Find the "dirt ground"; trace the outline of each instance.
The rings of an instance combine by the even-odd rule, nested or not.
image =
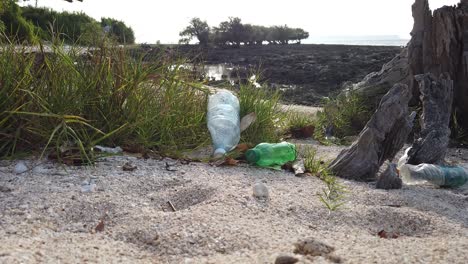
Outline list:
[[[345,207],[330,213],[320,201],[317,195],[325,186],[317,177],[295,177],[292,173],[252,167],[245,164],[235,167],[218,167],[203,163],[185,163],[170,159],[156,160],[124,155],[104,158],[93,167],[64,167],[53,163],[30,160],[25,161],[30,170],[21,174],[12,173],[18,161],[0,161],[0,263],[274,263],[278,256],[296,258],[301,263],[465,263],[468,255],[468,186],[456,189],[441,189],[429,185],[417,186],[405,186],[400,190],[385,191],[375,189],[374,184],[339,180],[348,190]],[[449,160],[468,165],[468,149],[453,149],[448,156]],[[253,186],[260,182],[267,186],[269,199],[258,199],[253,196]],[[329,158],[337,155],[341,148],[317,146],[320,155]],[[294,253],[294,244],[305,239],[317,246]],[[124,163],[130,163],[138,168],[133,171],[123,171]],[[377,235],[382,229],[388,234],[386,239]],[[317,145],[312,141],[301,141],[296,143]]]

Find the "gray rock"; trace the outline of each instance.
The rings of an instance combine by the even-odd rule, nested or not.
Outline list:
[[[276,264],[293,264],[298,262],[300,260],[297,258],[292,256],[286,255],[280,255],[276,258],[275,263]]]
[[[12,192],[13,190],[11,187],[7,186],[0,185],[0,192],[4,192],[4,193],[8,192]]]
[[[29,169],[24,161],[17,161],[19,162],[15,165],[14,169],[14,173],[19,174],[21,174],[29,170]]]
[[[258,182],[253,186],[253,196],[258,199],[267,199],[269,198],[269,194],[267,186],[264,183]]]
[[[312,238],[304,240],[298,242],[293,246],[295,246],[294,253],[303,255],[318,256],[325,256],[331,253],[335,250],[335,248],[319,241]]]
[[[376,186],[377,189],[383,189],[387,190],[392,189],[401,189],[402,187],[402,180],[398,176],[396,165],[393,163],[388,163],[388,162],[383,166],[387,166],[385,171],[379,175],[378,180]]]

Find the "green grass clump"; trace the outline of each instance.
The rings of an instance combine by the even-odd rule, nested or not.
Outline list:
[[[301,150],[304,160],[304,164],[306,171],[318,177],[325,183],[325,187],[318,195],[319,199],[330,212],[335,211],[342,207],[346,203],[345,200],[347,191],[345,186],[339,183],[337,178],[332,174],[328,168],[328,164],[324,162],[317,157],[317,152],[315,148],[311,147],[307,147]]]
[[[281,137],[280,127],[286,115],[280,109],[279,101],[280,99],[280,95],[278,91],[272,91],[265,87],[257,87],[251,82],[245,84],[241,84],[238,94],[240,105],[240,116],[242,117],[254,111],[257,117],[255,122],[241,134],[241,141],[247,143],[256,144],[264,142],[278,142]]]
[[[286,123],[287,122],[286,126],[289,130],[298,129],[304,128],[308,126],[315,126],[316,124],[316,119],[314,115],[298,112],[290,111],[288,114]]]
[[[327,100],[323,107],[323,111],[319,111],[317,114],[317,126],[315,130],[314,137],[322,141],[326,140],[326,136],[325,132],[327,129],[332,131],[332,135],[336,138],[340,139],[349,136],[357,135],[362,129],[370,118],[372,113],[369,107],[361,96],[355,92],[351,91],[346,94],[339,94],[336,98]]]
[[[65,46],[59,43],[48,47],[40,46],[32,53],[30,47],[17,47],[12,44],[0,43],[0,157],[10,156],[22,152],[44,151],[62,153],[65,148],[78,150],[84,159],[91,161],[93,158],[91,148],[97,144],[135,148],[150,148],[165,152],[180,151],[207,143],[209,138],[206,127],[206,105],[208,92],[202,89],[200,85],[179,72],[179,67],[170,67],[178,62],[165,60],[163,56],[155,63],[145,63],[140,59],[132,58],[124,48],[107,43],[102,43],[94,48],[85,50],[75,46]]]

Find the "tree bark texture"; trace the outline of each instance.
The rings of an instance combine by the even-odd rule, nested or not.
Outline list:
[[[464,128],[468,128],[468,0],[463,0],[456,6],[445,6],[434,11],[432,15],[428,4],[428,0],[416,0],[412,7],[414,22],[414,26],[411,33],[412,38],[408,46],[409,56],[408,55],[409,71],[409,75],[414,76],[426,73],[430,73],[434,76],[439,76],[442,74],[448,74],[448,78],[453,80],[454,98],[454,104],[453,111],[456,111],[458,121]],[[414,78],[410,78],[409,85],[416,99],[420,91],[418,81]]]
[[[396,84],[382,99],[376,111],[360,134],[358,140],[351,145],[351,147],[341,152],[335,160],[331,163],[329,167],[334,174],[340,177],[362,181],[375,180],[378,170],[385,160],[392,159],[395,155],[402,147],[412,128],[412,119],[414,115],[408,116],[408,102],[410,98],[410,92],[407,85],[400,84]]]
[[[451,111],[453,99],[453,83],[448,74],[442,74],[438,80],[430,74],[425,74],[414,77],[419,84],[420,98],[422,102],[422,115],[420,121],[421,129],[420,136],[413,144],[408,154],[408,163],[415,165],[423,163],[437,164],[442,163],[449,143],[450,135],[449,125],[451,117]]]

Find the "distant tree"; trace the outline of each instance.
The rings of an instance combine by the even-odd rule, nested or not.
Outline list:
[[[242,24],[241,19],[237,17],[229,17],[229,20],[221,22],[218,27],[214,27],[211,31],[207,23],[197,18],[192,19],[189,26],[180,33],[180,37],[185,37],[180,40],[181,43],[188,43],[192,38],[197,37],[201,45],[207,45],[208,42],[221,46],[239,47],[242,45],[262,45],[265,41],[271,44],[281,44],[285,45],[295,41],[296,43],[300,43],[302,39],[308,38],[309,33],[300,28],[291,28],[286,25],[280,26],[269,27],[247,24]]]
[[[223,45],[229,45],[239,47],[241,43],[246,42],[246,36],[247,36],[244,25],[241,23],[241,19],[237,17],[229,17],[229,21],[225,21],[220,23],[219,27],[214,29],[216,37],[217,43]]]
[[[34,32],[35,28],[33,24],[24,19],[21,13],[21,9],[16,3],[16,1],[10,0],[1,1],[0,12],[0,17],[1,23],[0,27],[2,27],[6,35],[20,41],[33,41],[35,37]]]
[[[294,36],[294,40],[296,40],[299,45],[301,42],[301,40],[306,39],[309,37],[309,33],[306,31],[300,28],[296,28],[294,29],[295,33]]]
[[[135,38],[134,33],[132,28],[126,26],[124,22],[120,21],[110,18],[101,18],[101,26],[104,28],[109,28],[109,32],[108,32],[111,36],[115,37],[118,43],[125,44],[132,44],[135,42]]]
[[[192,18],[189,23],[189,27],[188,25],[184,30],[179,33],[180,37],[182,37],[179,42],[184,43],[189,43],[195,36],[198,40],[200,45],[204,46],[208,45],[210,36],[210,28],[207,23],[206,21],[203,21],[198,18]]]
[[[86,23],[82,25],[81,26],[81,35],[79,41],[80,44],[87,45],[94,45],[101,42],[103,40],[104,34],[103,30],[101,26],[98,22],[94,22],[90,23]]]

